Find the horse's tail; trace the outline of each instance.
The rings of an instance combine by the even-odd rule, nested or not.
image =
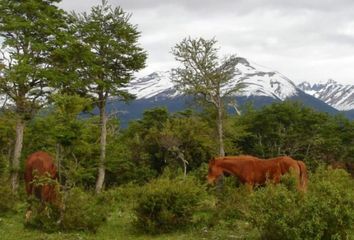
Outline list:
[[[301,161],[297,161],[300,171],[300,184],[301,190],[306,191],[307,189],[307,183],[308,179],[307,170],[305,163]]]

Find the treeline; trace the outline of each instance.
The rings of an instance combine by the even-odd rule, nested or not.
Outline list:
[[[138,45],[139,31],[130,22],[130,16],[119,7],[113,9],[105,0],[85,14],[67,13],[57,7],[58,0],[1,0],[0,5],[0,92],[3,102],[0,114],[0,213],[24,212],[23,166],[26,156],[38,150],[49,152],[55,159],[59,178],[55,185],[60,191],[63,209],[52,206],[45,207],[33,197],[25,198],[35,214],[26,226],[51,232],[74,231],[79,230],[95,232],[111,215],[115,220],[110,236],[117,237],[116,226],[133,226],[145,233],[163,233],[193,227],[197,229],[191,235],[199,237],[209,232],[212,239],[227,239],[236,229],[238,236],[255,234],[253,239],[347,239],[353,231],[353,181],[345,171],[328,169],[322,166],[328,164],[352,171],[354,159],[354,122],[343,117],[317,112],[298,103],[287,101],[270,105],[258,110],[249,105],[240,109],[233,103],[238,115],[228,115],[226,109],[231,96],[245,87],[242,81],[233,82],[233,87],[224,92],[222,88],[235,78],[237,59],[234,55],[219,60],[215,39],[186,38],[171,51],[182,66],[173,70],[172,78],[179,90],[194,97],[199,107],[197,111],[188,109],[173,114],[164,108],[147,109],[141,119],[130,122],[127,128],[122,129],[118,119],[105,110],[110,96],[126,102],[135,98],[123,88],[132,80],[135,72],[144,67],[147,53]],[[253,193],[247,192],[231,178],[227,179],[221,192],[206,186],[207,163],[214,156],[233,155],[249,154],[263,158],[285,155],[304,161],[309,169],[309,192],[305,195],[294,190],[294,180],[286,176],[280,185],[259,188]],[[27,228],[13,234],[15,240]],[[92,114],[93,109],[98,109],[99,115]]]
[[[132,121],[126,129],[120,129],[118,120],[114,118],[109,120],[107,126],[106,187],[119,185],[131,182],[144,183],[160,175],[167,168],[186,173],[197,170],[218,153],[216,133],[213,118],[204,112],[195,112],[191,110],[175,113],[170,113],[164,108],[145,110],[142,119]],[[352,166],[354,159],[354,122],[340,116],[333,116],[312,110],[297,103],[287,101],[270,105],[260,110],[255,110],[251,107],[244,110],[242,115],[229,116],[225,121],[225,148],[227,155],[248,154],[266,158],[282,155],[288,155],[306,162],[311,171],[321,164],[327,164]],[[34,151],[43,150],[51,153],[56,159],[59,169],[60,182],[69,186],[80,186],[91,189],[95,186],[98,160],[100,154],[99,141],[100,137],[99,116],[79,116],[86,105],[80,97],[62,96],[57,98],[52,107],[39,114],[28,123],[25,133],[23,158]],[[9,156],[13,148],[15,119],[10,112],[4,112],[0,117],[1,175],[9,174],[10,169]]]
[[[146,52],[140,47],[138,40],[140,33],[135,25],[130,23],[130,14],[125,13],[120,7],[113,8],[105,0],[99,5],[93,7],[89,13],[68,13],[58,7],[59,0],[39,0],[19,1],[5,0],[0,2],[0,92],[3,102],[3,108],[12,112],[15,123],[15,132],[9,154],[11,162],[11,184],[13,192],[17,192],[19,183],[19,175],[24,139],[27,129],[26,127],[43,108],[57,101],[56,97],[67,95],[72,97],[79,96],[91,103],[87,107],[97,107],[99,111],[99,118],[98,122],[100,135],[99,145],[100,153],[97,160],[96,192],[100,192],[104,184],[107,135],[107,120],[106,105],[108,97],[115,97],[127,102],[134,97],[123,89],[132,78],[134,73],[145,66]],[[72,133],[75,139],[76,134]]]
[[[329,163],[353,162],[353,123],[341,117],[333,117],[290,103],[276,104],[259,111],[245,109],[241,116],[227,116],[225,108],[231,95],[243,89],[246,85],[241,81],[234,82],[238,58],[234,55],[219,60],[215,39],[207,40],[186,38],[174,47],[172,52],[182,67],[173,70],[171,77],[180,91],[194,96],[201,109],[199,113],[188,111],[172,114],[163,109],[147,110],[142,119],[131,123],[127,129],[119,129],[119,119],[111,118],[106,111],[107,100],[112,96],[126,102],[135,98],[123,88],[133,79],[134,72],[144,67],[147,54],[138,44],[140,34],[136,26],[130,23],[130,16],[119,7],[113,8],[104,0],[100,5],[93,7],[89,13],[68,13],[57,7],[57,0],[44,1],[32,0],[26,2],[5,0],[0,2],[0,24],[1,48],[0,71],[0,93],[3,99],[1,115],[1,170],[10,175],[12,191],[17,192],[24,158],[33,151],[44,150],[55,156],[59,170],[60,182],[70,186],[80,185],[100,191],[103,187],[133,181],[145,181],[162,173],[165,166],[180,167],[185,174],[197,168],[215,155],[250,154],[264,158],[281,155],[287,155],[306,161],[311,167],[322,161]],[[221,89],[232,80],[234,86],[226,91]],[[93,108],[98,109],[99,114],[93,117],[90,113]]]

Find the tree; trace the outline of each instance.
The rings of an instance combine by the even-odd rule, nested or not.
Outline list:
[[[214,46],[217,42],[215,39],[207,40],[200,38],[195,39],[187,38],[180,43],[176,45],[172,51],[176,60],[182,64],[181,68],[172,69],[172,78],[178,89],[187,94],[190,94],[200,98],[204,102],[211,104],[216,111],[217,115],[216,123],[218,136],[219,150],[219,155],[224,156],[225,154],[223,138],[223,124],[225,101],[231,94],[239,91],[245,86],[239,79],[238,81],[234,79],[238,59],[234,54],[219,61],[217,54],[218,49]]]
[[[13,191],[16,192],[18,187],[18,174],[23,141],[23,137],[26,120],[31,119],[34,115],[46,102],[47,98],[51,93],[51,88],[48,88],[50,79],[53,75],[53,71],[49,71],[50,67],[50,59],[51,53],[60,43],[59,39],[62,31],[66,24],[63,11],[58,9],[56,5],[61,0],[30,0],[26,1],[14,0],[2,0],[0,3],[0,22],[1,52],[2,55],[0,59],[2,67],[0,77],[0,92],[6,95],[9,100],[8,102],[14,110],[16,114],[16,135],[15,145],[12,158],[12,164],[11,183]]]
[[[97,170],[95,166],[96,160],[99,156],[99,147],[96,140],[99,139],[99,135],[98,117],[83,118],[78,116],[90,102],[85,98],[78,97],[77,95],[55,94],[52,98],[54,101],[49,109],[46,110],[45,114],[37,114],[33,120],[28,123],[26,127],[26,134],[24,137],[24,153],[28,154],[39,149],[47,151],[56,156],[56,160],[58,175],[61,184],[67,189],[74,186],[82,186],[86,188],[94,187],[96,179],[96,174]]]
[[[264,158],[269,158],[281,155],[288,155],[293,157],[293,158],[306,161],[308,168],[313,169],[320,163],[335,163],[342,162],[344,165],[353,162],[353,149],[354,123],[342,116],[332,116],[322,112],[318,112],[300,103],[289,101],[274,103],[256,111],[251,109],[242,115],[230,120],[230,126],[234,131],[233,136],[228,136],[228,142],[232,142],[232,146],[237,147],[238,152],[246,153]]]
[[[146,176],[149,172],[155,175],[162,174],[166,167],[173,169],[182,168],[185,173],[189,171],[197,169],[203,163],[208,162],[213,154],[214,141],[212,137],[213,131],[209,123],[199,116],[189,110],[176,113],[171,115],[166,108],[155,108],[145,111],[142,118],[136,121],[132,121],[127,129],[122,133],[120,138],[121,144],[126,146],[126,154],[123,159],[129,159],[129,163],[134,164],[126,174],[139,171],[139,175],[136,174],[136,179]],[[110,150],[111,155],[114,150]],[[117,149],[116,145],[113,149]],[[116,166],[115,169],[120,168]]]
[[[90,14],[74,14],[74,18],[78,31],[79,36],[83,44],[89,51],[84,54],[86,66],[82,68],[81,76],[85,83],[87,93],[94,98],[94,102],[99,110],[101,132],[100,141],[100,157],[98,167],[98,175],[96,185],[96,192],[100,192],[104,184],[105,170],[107,123],[106,105],[108,98],[114,96],[124,101],[128,101],[134,97],[123,89],[133,77],[133,73],[144,67],[146,58],[146,54],[137,42],[141,32],[137,32],[137,27],[129,22],[131,15],[125,13],[120,7],[114,8],[108,5],[106,0],[103,0],[101,5],[96,6],[92,8]]]

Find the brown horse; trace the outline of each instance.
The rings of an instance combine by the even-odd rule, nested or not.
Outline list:
[[[43,207],[45,203],[50,203],[59,207],[60,203],[59,198],[59,193],[57,188],[57,184],[55,184],[55,180],[57,180],[57,171],[52,157],[47,153],[42,151],[38,151],[28,156],[25,163],[24,177],[26,190],[27,194],[29,197],[33,195],[41,201]],[[36,181],[40,181],[39,178],[47,178],[44,183],[37,184],[33,183]],[[26,214],[27,221],[32,212],[29,207]]]
[[[298,179],[298,189],[302,191],[306,191],[307,185],[307,172],[305,164],[301,161],[297,161],[289,157],[285,156],[269,159],[261,159],[251,156],[246,156],[242,155],[240,156],[231,156],[214,158],[209,162],[208,181],[210,183],[215,183],[219,176],[223,174],[224,172],[235,176],[243,183],[248,185],[251,189],[256,184],[262,185],[269,179],[275,183],[280,183],[281,176],[292,171]]]

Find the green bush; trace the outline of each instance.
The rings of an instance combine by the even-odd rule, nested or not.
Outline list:
[[[143,193],[143,191],[141,191],[141,185],[138,185],[134,183],[127,183],[129,184],[122,185],[118,187],[112,188],[106,191],[105,194],[109,199],[111,199],[115,207],[119,208],[120,210],[127,211],[131,211],[136,205],[137,200],[140,199],[140,198]]]
[[[218,200],[214,216],[214,225],[220,224],[220,221],[225,223],[225,225],[229,225],[233,228],[236,221],[243,218],[245,210],[247,212],[247,202],[248,204],[247,198],[250,193],[246,186],[242,185],[238,187],[238,182],[232,177],[224,177],[223,181],[220,186],[216,186],[216,195],[218,196]]]
[[[192,177],[181,177],[171,178],[164,176],[151,182],[142,188],[143,193],[138,201],[135,209],[136,221],[136,226],[142,231],[154,234],[158,233],[169,232],[186,227],[193,224],[193,217],[197,212],[199,207],[203,205],[207,198],[206,189]]]
[[[78,188],[74,188],[63,194],[64,198],[63,209],[59,209],[59,208],[50,204],[45,204],[44,206],[36,199],[32,198],[31,201],[32,217],[26,224],[26,226],[48,232],[53,232],[62,230],[67,231],[83,231],[96,232],[99,227],[107,218],[111,201],[104,193],[98,196],[94,196]]]
[[[306,236],[307,239],[313,239],[317,238],[322,239],[348,239],[350,235],[350,231],[354,231],[354,181],[348,173],[341,169],[325,169],[324,167],[320,167],[312,177],[309,192],[306,196],[306,201],[302,209],[302,213],[300,221],[301,237]]]
[[[49,233],[59,231],[60,229],[59,221],[60,217],[60,209],[55,206],[48,204],[47,203],[43,204],[37,199],[34,197],[29,198],[29,203],[31,207],[31,215],[29,219],[26,219],[25,226],[29,228],[37,229]]]
[[[264,188],[259,189],[250,196],[250,200],[249,210],[247,217],[254,227],[258,229],[263,239],[348,239],[353,228],[354,224],[354,181],[345,171],[328,169],[321,167],[311,177],[309,183],[309,189],[307,193],[303,194],[293,190],[290,190],[283,185],[270,185]]]
[[[94,196],[78,188],[75,188],[70,190],[65,198],[65,207],[63,217],[61,223],[61,229],[66,230],[78,230],[85,231],[96,232],[99,226],[106,221],[109,211],[111,201],[103,194],[98,196]]]
[[[14,209],[16,201],[16,197],[12,192],[10,188],[10,186],[8,182],[2,181],[0,178],[0,216]]]

